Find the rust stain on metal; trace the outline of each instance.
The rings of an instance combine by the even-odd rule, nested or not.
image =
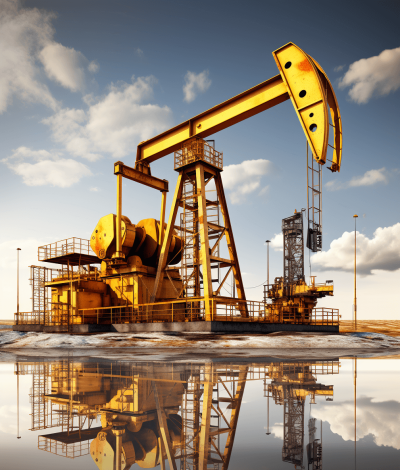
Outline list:
[[[298,69],[304,72],[307,72],[312,71],[312,66],[310,63],[307,59],[305,59],[302,61],[297,65]]]

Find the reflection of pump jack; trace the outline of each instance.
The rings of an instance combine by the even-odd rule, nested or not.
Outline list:
[[[248,369],[247,365],[221,365],[207,364],[191,365],[189,371],[185,365],[144,363],[125,364],[109,362],[102,364],[73,362],[68,360],[50,364],[23,363],[18,374],[34,374],[33,393],[37,396],[40,384],[45,381],[48,385],[46,389],[40,388],[42,400],[32,410],[35,414],[33,421],[39,423],[38,416],[49,413],[49,417],[41,421],[35,430],[61,426],[63,431],[39,436],[39,449],[70,458],[90,454],[97,467],[102,470],[128,470],[134,463],[143,468],[151,468],[160,465],[163,470],[167,459],[170,470],[176,469],[178,461],[182,469],[204,470],[212,465],[218,470],[228,470]],[[91,426],[97,417],[101,417],[101,427]],[[41,380],[36,379],[39,372]]]

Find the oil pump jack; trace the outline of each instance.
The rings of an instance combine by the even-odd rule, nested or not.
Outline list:
[[[340,171],[342,147],[342,126],[338,104],[331,84],[321,65],[292,42],[272,52],[280,73],[252,88],[138,145],[134,169],[119,161],[114,164],[114,173],[117,177],[117,211],[99,220],[89,240],[69,239],[39,248],[39,260],[62,265],[63,269],[43,284],[43,289],[52,288],[51,305],[46,301],[40,311],[18,315],[15,329],[34,324],[64,326],[71,331],[72,324],[109,323],[142,323],[205,320],[232,320],[272,322],[310,323],[312,312],[308,298],[315,285],[307,286],[303,280],[288,279],[267,294],[273,301],[273,307],[265,309],[265,302],[250,302],[246,299],[233,232],[221,177],[223,166],[222,154],[205,140],[209,136],[290,99],[303,129],[312,155],[308,167],[311,172],[309,182],[311,203],[307,242],[313,251],[321,249],[322,230],[320,205],[315,204],[319,191],[321,167],[329,160],[332,173]],[[160,220],[145,219],[135,224],[122,212],[122,178],[143,184],[161,192]],[[178,178],[167,223],[165,218],[168,181],[152,176],[150,164],[174,152],[174,165]],[[233,298],[221,296],[221,289],[232,271],[237,295]],[[288,289],[292,290],[293,282],[304,283],[296,286],[296,302],[290,296],[289,315],[284,312]],[[333,130],[332,161],[327,158],[330,125]],[[206,188],[212,181],[215,186],[215,199],[207,197]],[[228,255],[224,258],[219,253],[225,241]],[[329,324],[338,326],[338,318],[331,318]],[[100,271],[90,266],[101,262]],[[293,240],[289,230],[286,240]],[[331,296],[332,286],[326,290]],[[180,225],[177,220],[180,209]]]

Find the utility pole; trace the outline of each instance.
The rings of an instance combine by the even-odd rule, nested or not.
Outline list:
[[[21,249],[19,248],[17,248],[17,314],[16,323],[18,326],[19,318],[19,251],[21,251]]]
[[[358,215],[354,215],[353,218],[354,218],[355,226],[355,232],[354,259],[354,326],[356,332],[357,330],[357,305],[356,286],[356,232],[356,221],[358,217]]]
[[[269,248],[270,240],[266,240],[267,246],[267,284],[269,290]]]

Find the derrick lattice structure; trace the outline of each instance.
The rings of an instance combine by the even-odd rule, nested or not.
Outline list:
[[[183,176],[180,221],[181,232],[184,243],[183,253],[181,263],[181,273],[184,289],[181,297],[201,297],[203,292],[203,281],[202,264],[200,258],[201,243],[199,217],[199,195],[195,169],[184,172]],[[218,152],[206,141],[196,139],[175,154],[175,168],[179,168],[185,165],[199,161],[205,161],[222,168],[222,153]],[[208,225],[208,238],[209,242],[213,240],[218,242],[210,253],[219,259],[219,244],[221,232],[220,219],[220,206],[217,192],[207,180],[206,214]],[[212,283],[220,283],[220,264],[217,260],[210,263]]]
[[[284,284],[289,285],[300,281],[304,281],[304,255],[303,232],[303,216],[302,212],[295,213],[295,214],[282,220],[282,228],[284,244]]]

